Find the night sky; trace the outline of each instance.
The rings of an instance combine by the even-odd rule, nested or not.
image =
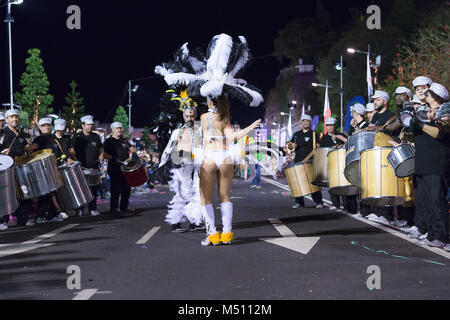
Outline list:
[[[125,1],[25,0],[23,4],[12,6],[12,14],[16,21],[13,25],[13,56],[14,90],[18,91],[19,78],[25,69],[26,51],[30,48],[39,48],[50,83],[50,92],[55,98],[53,106],[57,113],[65,103],[64,98],[69,89],[69,83],[74,79],[79,85],[79,90],[85,101],[85,111],[101,121],[111,122],[117,105],[127,106],[127,95],[126,88],[128,79],[132,79],[155,76],[153,67],[170,59],[175,49],[187,41],[191,47],[200,46],[205,48],[212,37],[220,33],[226,33],[234,37],[241,35],[246,37],[255,60],[243,78],[260,88],[266,96],[273,86],[280,69],[286,67],[270,55],[274,52],[273,42],[279,31],[291,20],[298,17],[315,16],[315,1],[244,1],[147,1],[129,0]],[[167,86],[161,77],[136,82],[141,87],[133,96],[132,124],[137,127],[147,126],[159,111],[159,100]],[[7,31],[6,24],[2,23],[0,35],[0,103],[9,102],[9,85]],[[349,8],[357,6],[365,11],[367,1],[324,1],[325,6],[331,11],[334,26],[338,26],[350,19]],[[261,108],[232,109],[232,121],[244,126],[264,115]],[[69,16],[66,12],[67,7],[74,4],[81,8],[81,30],[67,30],[66,21]],[[2,7],[0,15],[3,21],[6,12],[6,7]]]

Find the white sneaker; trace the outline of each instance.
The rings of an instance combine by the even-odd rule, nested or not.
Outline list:
[[[418,239],[421,240],[426,239],[428,237],[428,233],[426,233],[420,236],[419,237]]]
[[[291,207],[294,209],[300,208],[300,204],[296,203]]]
[[[361,213],[357,213],[352,215],[355,217],[362,217],[362,214]]]
[[[417,239],[423,235],[418,229],[417,226],[415,230],[414,228],[410,233],[409,231],[408,237],[413,239]]]
[[[8,226],[5,224],[0,224],[0,231],[3,231],[8,229]]]
[[[447,245],[441,241],[437,240],[434,240],[430,242],[429,246],[432,247],[443,248]]]
[[[383,216],[379,216],[377,220],[376,221],[376,222],[381,223],[387,225],[391,224],[390,223],[388,219],[387,219]]]
[[[35,224],[35,223],[32,219],[28,219],[27,223],[26,221],[26,226],[34,226]]]
[[[48,221],[44,218],[42,218],[38,217],[36,220],[36,224],[42,224],[47,222]]]
[[[62,212],[57,216],[62,219],[67,219],[68,217],[68,215],[64,212]]]
[[[253,185],[249,188],[256,188],[257,186],[258,185]]]
[[[371,221],[376,221],[378,220],[378,216],[377,215],[372,213],[372,214],[367,215],[365,218]]]
[[[48,221],[51,222],[61,222],[65,219],[63,219],[58,216],[56,216],[52,219]]]
[[[327,209],[331,210],[335,210],[338,209],[334,206],[332,206]]]
[[[396,220],[392,222],[392,226],[393,225],[400,228],[405,226],[406,224],[407,226],[407,221],[405,220]]]
[[[93,216],[98,216],[101,214],[96,210],[94,210],[90,212],[90,215]]]
[[[257,189],[261,189],[263,187],[261,186],[256,186]]]
[[[78,209],[78,212],[77,213],[79,217],[82,217],[84,212],[84,209]]]
[[[323,204],[318,204],[317,203],[316,208],[323,208],[324,207]]]
[[[428,245],[428,247],[431,243],[428,239],[424,238],[426,239],[419,240],[417,243],[420,245]]]
[[[412,227],[405,228],[404,231],[408,233],[416,232],[419,231],[417,227],[416,226],[412,226]]]
[[[450,252],[450,244],[448,244],[442,248],[444,250],[448,252]]]

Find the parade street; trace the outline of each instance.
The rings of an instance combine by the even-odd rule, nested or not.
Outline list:
[[[283,181],[264,178],[263,188],[253,190],[241,178],[233,181],[232,198],[235,208],[233,228],[236,238],[231,245],[201,247],[200,242],[204,237],[204,230],[173,234],[164,220],[167,204],[172,195],[166,187],[159,187],[158,192],[132,196],[132,204],[137,209],[135,215],[127,214],[120,217],[105,213],[97,217],[71,217],[64,222],[22,227],[12,227],[2,233],[0,248],[0,298],[5,299],[160,299],[181,300],[202,299],[215,300],[230,299],[283,300],[292,299],[450,299],[450,255],[442,250],[419,246],[400,232],[386,226],[327,209],[329,202],[321,209],[315,209],[311,200],[306,200],[307,209],[291,209],[292,203]],[[69,289],[70,266],[79,267],[81,289]],[[379,266],[379,289],[368,284],[373,271],[368,266]],[[101,213],[107,211],[108,202],[99,205]],[[219,210],[216,209],[216,225],[221,225]],[[325,200],[330,198],[323,189]]]

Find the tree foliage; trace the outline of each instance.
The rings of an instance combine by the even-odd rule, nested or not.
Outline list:
[[[70,84],[71,91],[66,94],[65,100],[67,105],[63,106],[62,115],[63,119],[65,119],[68,126],[71,132],[75,132],[77,128],[81,128],[81,123],[80,118],[84,116],[84,99],[80,95],[80,93],[76,90],[77,84],[74,80]]]

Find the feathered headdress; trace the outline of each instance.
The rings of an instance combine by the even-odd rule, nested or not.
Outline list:
[[[223,93],[236,98],[251,106],[258,106],[263,100],[261,93],[257,88],[249,84],[243,79],[235,78],[243,69],[250,59],[250,55],[248,45],[246,39],[242,36],[238,37],[239,41],[235,42],[228,34],[221,34],[213,37],[208,47],[207,53],[205,58],[197,56],[190,56],[187,44],[183,45],[179,51],[178,57],[179,64],[174,63],[170,64],[164,64],[155,68],[155,72],[163,76],[168,85],[183,85],[188,86],[188,94],[192,97],[196,97],[201,96],[211,98],[217,98]]]

